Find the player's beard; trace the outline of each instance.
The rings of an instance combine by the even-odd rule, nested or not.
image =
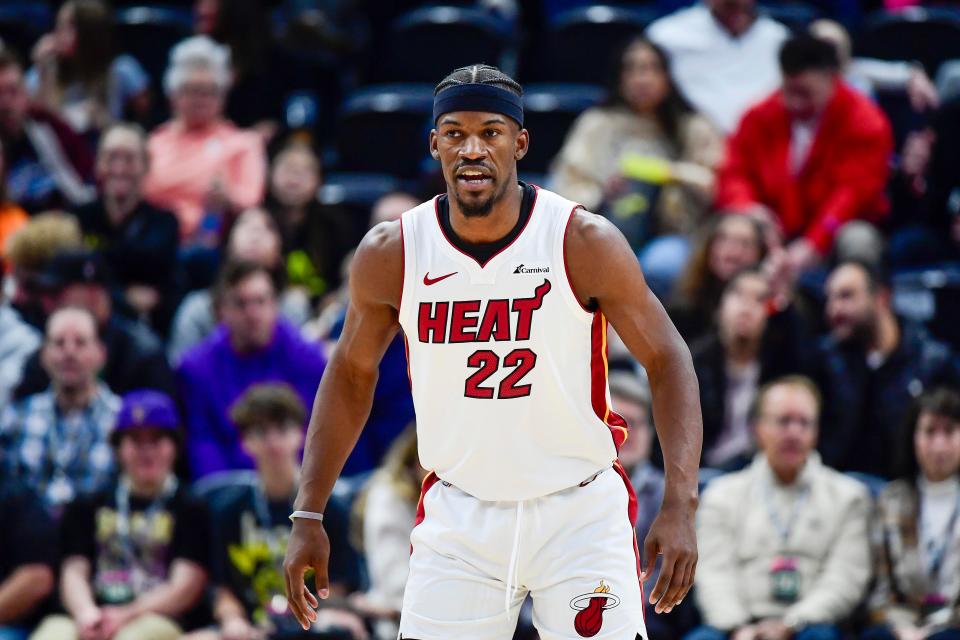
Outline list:
[[[465,202],[460,196],[455,188],[454,193],[459,208],[462,214],[467,217],[483,217],[489,214],[496,203],[500,201],[506,193],[508,184],[504,183],[497,188],[491,196],[484,200],[471,202]]]

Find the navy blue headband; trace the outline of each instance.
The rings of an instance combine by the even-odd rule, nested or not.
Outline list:
[[[498,86],[490,84],[465,84],[451,86],[443,89],[434,97],[433,118],[435,124],[443,114],[459,111],[473,111],[497,113],[502,114],[515,120],[522,128],[523,124],[523,111],[522,98],[511,92]]]

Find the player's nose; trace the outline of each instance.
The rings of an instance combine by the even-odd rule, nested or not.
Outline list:
[[[468,136],[460,150],[460,156],[464,158],[473,159],[482,158],[486,156],[486,148],[479,136]]]

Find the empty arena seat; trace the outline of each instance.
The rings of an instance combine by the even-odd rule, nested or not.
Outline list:
[[[342,171],[384,173],[403,178],[419,177],[424,159],[428,154],[427,135],[430,129],[430,118],[433,102],[433,87],[425,84],[395,84],[370,86],[359,90],[347,97],[341,109],[337,134],[338,169]]]
[[[377,80],[392,82],[398,81],[436,83],[455,68],[476,63],[487,63],[509,70],[511,66],[508,56],[513,40],[514,29],[511,23],[479,9],[453,6],[433,6],[413,10],[395,20],[388,35],[384,56],[378,61]]]
[[[803,2],[788,2],[778,2],[762,3],[759,8],[760,12],[790,28],[793,32],[798,34],[806,31],[810,23],[821,17],[821,12],[817,7]]]
[[[4,44],[15,52],[25,61],[29,60],[32,48],[38,39],[52,27],[53,19],[52,13],[46,4],[26,1],[11,1],[0,3],[0,39]]]
[[[596,5],[572,9],[559,14],[548,23],[543,43],[530,72],[532,78],[541,81],[574,82],[593,84],[605,84],[616,52],[631,38],[642,33],[646,26],[659,15],[656,9],[649,7],[623,7],[608,5]]]
[[[858,56],[892,60],[915,60],[920,62],[932,77],[942,63],[950,59],[960,58],[960,14],[950,9],[919,7],[910,7],[897,13],[883,12],[872,14],[866,21],[862,32],[854,41],[854,53]]]
[[[518,168],[521,172],[539,174],[546,173],[552,160],[561,148],[570,126],[582,111],[601,101],[605,91],[593,85],[563,83],[555,84],[527,84],[524,93],[525,126],[530,131],[531,143],[527,155],[520,161]]]
[[[162,89],[162,77],[167,65],[169,53],[173,46],[192,34],[192,16],[189,10],[165,6],[148,6],[144,5],[118,9],[115,13],[117,49],[135,57],[149,74],[156,90]]]
[[[324,179],[324,183],[318,194],[319,201],[325,205],[343,205],[343,206],[369,209],[382,196],[401,189],[401,182],[393,175],[364,173],[351,173],[339,172],[327,174]]]
[[[909,319],[923,324],[938,338],[947,342],[956,350],[960,350],[960,325],[956,320],[960,315],[960,265],[948,265],[941,268],[935,268],[898,274],[893,277],[893,308],[899,314]]]

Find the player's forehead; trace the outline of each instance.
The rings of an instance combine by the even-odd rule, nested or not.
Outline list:
[[[501,126],[507,126],[512,122],[511,118],[499,113],[494,112],[474,111],[456,111],[444,114],[437,120],[437,126],[442,127],[446,126],[453,127],[480,127],[500,125]]]

